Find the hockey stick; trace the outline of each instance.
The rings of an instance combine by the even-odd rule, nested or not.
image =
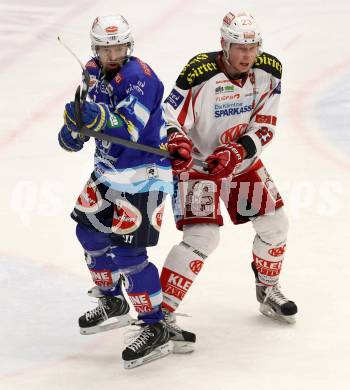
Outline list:
[[[81,105],[86,99],[86,98],[90,81],[90,76],[83,64],[79,58],[68,45],[65,44],[59,36],[57,38],[59,42],[79,63],[83,73],[83,87],[81,92],[81,96],[80,97],[80,92],[79,90],[79,94],[81,101]],[[82,124],[81,119],[81,115],[80,117],[76,119],[80,120],[80,124]]]
[[[85,135],[101,140],[107,141],[116,144],[124,146],[132,149],[146,152],[161,156],[170,159],[174,159],[174,157],[170,155],[168,151],[132,141],[128,140],[118,137],[96,132],[88,128],[82,124],[81,115],[81,104],[82,98],[80,95],[80,86],[78,86],[75,95],[74,103],[75,115],[77,119],[77,124],[78,132]],[[207,163],[204,162],[198,159],[194,158],[193,160],[195,165],[203,168],[207,167]]]

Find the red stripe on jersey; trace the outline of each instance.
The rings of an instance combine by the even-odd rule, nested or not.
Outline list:
[[[261,111],[265,104],[265,101],[264,104],[263,104],[251,114],[250,120],[259,112]],[[266,93],[262,95],[259,102],[262,102],[264,100],[268,93]]]
[[[261,106],[254,112],[253,113],[251,116],[251,119],[264,108],[264,104]]]
[[[189,92],[187,96],[182,109],[178,117],[178,121],[181,126],[185,126],[184,125],[187,115],[189,106],[192,96],[192,90],[189,90]]]

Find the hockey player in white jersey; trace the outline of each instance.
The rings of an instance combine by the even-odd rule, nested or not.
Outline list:
[[[174,199],[174,211],[178,229],[183,230],[183,241],[172,248],[166,259],[161,275],[163,294],[163,306],[170,316],[176,310],[201,269],[203,264],[219,243],[219,228],[223,223],[219,205],[220,197],[224,202],[233,223],[240,224],[251,221],[256,233],[253,243],[252,267],[256,284],[256,294],[262,314],[291,324],[295,321],[294,316],[297,312],[297,306],[282,293],[278,283],[286,246],[288,222],[283,206],[283,201],[271,177],[260,159],[261,154],[271,143],[274,137],[281,90],[282,65],[276,57],[262,51],[262,40],[260,31],[254,18],[248,13],[229,13],[224,17],[221,29],[221,51],[198,54],[189,61],[179,76],[174,87],[165,102],[165,109],[168,125],[168,150],[174,156],[173,169],[178,176],[177,190]],[[207,172],[193,169],[192,155],[208,163]]]

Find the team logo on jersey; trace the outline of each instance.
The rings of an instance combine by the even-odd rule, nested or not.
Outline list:
[[[152,226],[158,231],[160,231],[161,225],[162,223],[164,210],[165,206],[165,202],[163,202],[155,209],[152,215],[151,222]]]
[[[165,103],[169,103],[174,109],[177,109],[184,99],[184,95],[183,97],[177,90],[173,89],[165,101]]]
[[[100,193],[94,181],[90,178],[79,197],[78,198],[76,203],[75,208],[85,213],[93,213],[97,211],[100,207],[103,201]]]
[[[198,274],[202,268],[203,264],[204,264],[202,260],[194,260],[193,262],[192,260],[189,266],[191,270],[194,274],[198,275]]]
[[[141,224],[142,220],[142,216],[139,210],[129,202],[125,200],[118,199],[114,208],[114,212],[111,230],[116,234],[123,235],[131,233],[137,230]]]
[[[220,137],[220,143],[223,144],[235,141],[243,134],[248,127],[248,123],[244,123],[236,125],[222,133]]]

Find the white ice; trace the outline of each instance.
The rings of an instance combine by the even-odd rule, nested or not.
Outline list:
[[[74,0],[0,0],[0,110],[0,157],[1,179],[0,208],[1,233],[0,266],[0,389],[46,390],[71,389],[225,389],[270,390],[279,389],[342,389],[347,387],[350,367],[349,304],[350,259],[347,245],[350,240],[349,232],[350,148],[349,123],[350,93],[349,2],[344,0],[325,2],[318,0],[292,1],[164,0],[150,1]],[[69,213],[92,168],[93,143],[78,154],[69,154],[58,147],[57,134],[61,124],[64,103],[70,100],[80,79],[79,65],[57,42],[56,35],[61,35],[85,62],[90,53],[88,32],[92,21],[99,14],[123,13],[133,26],[136,43],[135,54],[151,65],[165,84],[165,94],[169,93],[176,77],[188,59],[198,52],[219,50],[219,27],[224,13],[244,8],[254,14],[262,26],[265,50],[280,58],[284,65],[283,88],[276,139],[262,158],[284,197],[291,227],[281,282],[286,295],[298,303],[299,311],[295,327],[272,322],[258,313],[250,262],[253,231],[250,225],[233,227],[228,220],[222,229],[221,246],[209,259],[180,309],[193,317],[179,320],[182,327],[197,332],[198,340],[196,350],[192,355],[173,355],[131,371],[125,371],[122,364],[123,330],[92,336],[79,336],[76,318],[93,305],[85,293],[91,284],[81,249],[74,235],[75,224],[69,217]],[[168,251],[182,236],[174,227],[169,202],[159,246],[149,250],[151,258],[160,268]]]

